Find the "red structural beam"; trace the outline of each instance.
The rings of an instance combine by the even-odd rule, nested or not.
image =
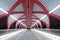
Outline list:
[[[26,22],[27,28],[30,28],[32,24],[31,23],[33,22],[32,19],[36,19],[44,23],[46,23],[44,24],[48,27],[46,28],[50,28],[50,20],[49,16],[52,16],[59,20],[60,20],[60,16],[59,16],[55,14],[48,14],[49,12],[45,5],[42,4],[44,3],[42,3],[38,0],[16,0],[18,1],[14,4],[13,5],[8,11],[8,14],[1,15],[0,18],[5,16],[9,17],[10,15],[15,14],[24,14],[20,16],[22,17],[19,17],[17,21],[21,19],[27,19],[25,20]],[[46,14],[48,17],[49,21],[49,25],[42,20],[40,20],[40,18],[33,14]],[[14,9],[20,5],[21,3],[23,6],[24,12],[18,11],[14,11]],[[42,11],[34,11],[36,12],[33,11],[34,5],[35,4],[36,4],[44,10]],[[37,18],[32,18],[32,16],[36,17]],[[10,28],[10,25],[8,25],[8,28]],[[27,18],[22,18],[25,16]],[[7,19],[7,24],[8,22],[8,18]],[[13,23],[12,21],[12,23],[11,26]],[[14,22],[16,22],[15,20]]]
[[[49,11],[47,9],[39,0],[30,0],[30,1],[29,0],[19,0],[10,8],[9,12],[10,14],[13,13],[13,14],[20,13],[20,14],[23,13],[25,17],[26,16],[26,25],[27,25],[27,27],[30,27],[31,26],[31,22],[32,22],[31,16],[33,16],[33,14],[46,14],[48,17],[50,19],[48,14]],[[19,11],[19,12],[13,12],[14,9],[19,5],[22,3],[23,4],[24,12],[21,12]],[[43,11],[39,11],[39,12],[33,12],[33,8],[35,3],[44,10]],[[46,24],[47,28],[49,28],[49,26],[47,25],[47,23],[44,22],[42,22]],[[36,17],[36,19],[41,19],[38,17],[34,15]],[[49,24],[50,24],[50,20],[49,20]],[[50,15],[53,16],[53,15]],[[44,11],[44,12],[43,11]],[[22,16],[23,17],[23,16]],[[21,18],[21,17],[20,17]]]

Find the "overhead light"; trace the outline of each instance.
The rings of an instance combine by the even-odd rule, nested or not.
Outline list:
[[[34,19],[33,18],[34,22],[35,20],[36,22],[33,23],[30,28],[34,26],[35,24],[36,26],[39,21],[37,21]]]
[[[0,9],[0,10],[4,12],[6,14],[8,14],[8,12],[1,8]],[[17,20],[14,16],[10,15],[14,20]]]
[[[49,14],[53,12],[59,8],[60,8],[60,4],[57,6],[49,12]]]
[[[41,25],[42,26],[40,21],[38,20],[32,19],[35,21],[37,21],[30,26],[33,27],[35,25],[37,25],[37,23]]]
[[[40,20],[44,19],[47,15],[44,15]]]
[[[60,8],[60,4],[58,5],[53,9],[48,13],[50,14],[59,8]],[[48,15],[46,15],[44,16],[39,20],[45,19],[44,18]]]
[[[17,20],[18,19],[11,15],[9,16],[13,18],[13,19],[18,21],[19,23],[26,27],[28,27],[26,25],[21,22],[25,19],[21,20]]]
[[[8,14],[8,12],[1,8],[0,9],[0,10],[4,12],[6,14]],[[14,16],[10,15],[14,20],[17,20]]]
[[[35,29],[30,29],[33,31],[39,33],[39,34],[52,40],[60,40],[60,36],[58,36],[45,32]]]
[[[21,21],[19,20],[18,22],[27,28],[27,27],[24,23],[20,22],[23,21],[25,19],[21,20]]]
[[[7,14],[8,14],[8,12],[1,8],[0,9],[0,10]],[[11,14],[10,17],[11,17],[15,20],[16,20],[18,19],[13,16]],[[19,22],[25,26],[27,25],[23,24],[20,20]]]
[[[35,25],[37,25],[37,22],[33,23],[35,24],[32,24],[30,28],[34,26]]]
[[[11,17],[15,20],[17,20],[14,16],[10,15],[10,17]]]
[[[7,40],[9,38],[19,34],[20,33],[24,31],[26,31],[26,29],[21,29],[23,30],[20,30],[13,32],[0,36],[0,40]]]
[[[8,14],[8,12],[1,8],[0,9],[0,10],[7,14]]]

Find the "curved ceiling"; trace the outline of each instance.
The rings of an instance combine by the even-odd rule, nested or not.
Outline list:
[[[7,16],[7,20],[6,24],[7,22],[7,27],[10,28],[10,24],[11,26],[13,22],[17,22],[16,23],[18,22],[20,23],[16,25],[20,25],[20,24],[25,27],[28,28],[32,28],[32,24],[33,26],[34,27],[39,24],[40,24],[40,25],[42,28],[41,24],[42,26],[41,22],[42,22],[47,26],[45,27],[50,28],[50,24],[51,20],[50,22],[50,16],[56,18],[58,20],[60,20],[60,0],[56,1],[58,0],[52,0],[54,1],[50,0],[34,0],[36,1],[32,0],[7,0],[3,1],[5,0],[0,0],[0,18]],[[21,21],[22,20],[24,21]],[[36,20],[37,20],[37,21],[36,22]],[[21,22],[19,22],[19,21],[20,21]]]

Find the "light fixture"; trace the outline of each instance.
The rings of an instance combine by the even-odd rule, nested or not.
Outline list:
[[[0,9],[0,10],[7,14],[8,14],[8,12],[1,8]]]
[[[8,12],[1,8],[0,9],[0,10],[4,12],[6,14],[8,14]],[[11,14],[10,17],[11,17],[15,20],[16,20],[18,19],[13,16]],[[19,21],[22,25],[27,26],[24,24],[20,21]]]
[[[58,5],[49,12],[49,14],[50,14],[59,8],[60,8],[60,4]],[[39,20],[45,19],[44,18],[48,15],[46,15],[44,16]]]

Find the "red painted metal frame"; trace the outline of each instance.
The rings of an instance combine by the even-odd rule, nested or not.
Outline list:
[[[34,19],[37,19],[42,22],[48,27],[46,28],[50,28],[50,20],[49,16],[55,17],[56,19],[60,20],[60,16],[53,14],[48,14],[49,12],[45,6],[38,0],[16,0],[18,1],[14,4],[13,5],[10,9],[9,8],[8,14],[5,15],[4,13],[4,16],[2,16],[3,17],[6,16],[10,17],[9,16],[12,14],[19,14],[17,13],[21,14],[24,14],[24,17],[25,15],[26,16],[25,20],[26,18],[26,22],[27,28],[30,28],[32,24],[30,23],[32,23],[32,19],[31,16],[35,16],[36,18]],[[38,14],[36,13],[41,14],[46,14],[48,16],[49,20],[49,25],[42,20],[40,20],[40,18],[33,14]],[[19,11],[15,12],[12,11],[17,7],[17,6],[21,4],[22,3],[24,10],[24,12]],[[43,11],[33,12],[34,5],[35,3],[40,7],[44,10]],[[23,16],[23,15],[22,16],[18,18],[18,20],[21,19],[24,19],[22,18]],[[17,21],[15,21],[11,23],[11,25],[15,22]],[[7,24],[8,28],[10,28],[8,24]],[[7,23],[8,23],[8,18],[7,19]],[[1,17],[0,15],[0,19]]]

